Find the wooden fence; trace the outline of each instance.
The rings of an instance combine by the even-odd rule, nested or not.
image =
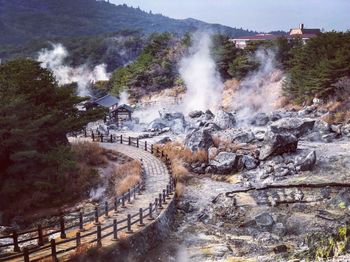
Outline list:
[[[90,137],[95,142],[104,142],[125,144],[139,148],[149,152],[160,158],[165,164],[170,175],[168,185],[159,193],[159,197],[155,199],[153,203],[149,203],[149,207],[140,208],[138,213],[132,214],[128,214],[125,219],[121,220],[114,219],[112,224],[103,227],[100,222],[101,215],[107,217],[112,210],[116,214],[120,207],[124,208],[126,202],[131,203],[132,198],[136,199],[141,193],[145,186],[144,167],[141,161],[142,171],[142,178],[139,183],[120,196],[116,196],[112,199],[105,201],[103,205],[96,205],[93,211],[86,213],[82,210],[73,213],[60,215],[58,223],[45,226],[38,224],[37,228],[19,232],[15,230],[9,235],[0,237],[0,239],[7,239],[12,241],[7,244],[0,245],[0,249],[10,247],[14,248],[12,253],[0,254],[0,261],[8,261],[22,258],[25,262],[34,261],[50,258],[54,261],[58,261],[57,256],[79,248],[85,238],[89,238],[88,243],[95,244],[100,248],[102,245],[102,239],[110,237],[114,240],[118,240],[118,234],[123,231],[128,233],[132,233],[132,226],[136,224],[140,226],[144,226],[144,219],[148,218],[151,220],[155,219],[156,213],[163,208],[163,206],[175,191],[175,181],[172,177],[172,173],[170,161],[166,155],[158,149],[154,150],[153,145],[148,145],[146,140],[141,144],[138,138],[127,137],[111,135],[105,135],[97,133],[84,131],[84,137]],[[92,222],[97,230],[84,234],[84,227]],[[75,237],[67,238],[66,236],[67,230],[79,229]],[[58,250],[58,248],[70,242],[75,242],[75,245],[65,249]],[[31,260],[30,255],[41,252],[46,254]],[[59,235],[61,240],[55,240],[55,235]],[[68,216],[72,218],[65,219]]]

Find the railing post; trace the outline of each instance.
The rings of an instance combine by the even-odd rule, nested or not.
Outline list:
[[[81,244],[81,236],[80,232],[77,232],[76,235],[76,247],[79,247]]]
[[[113,221],[113,240],[118,240],[118,232],[117,225],[117,221],[115,218]]]
[[[84,231],[83,216],[83,212],[84,211],[80,210],[79,215],[79,227],[80,231]]]
[[[147,151],[148,150],[147,145],[147,141],[145,141],[145,151]]]
[[[60,216],[60,227],[61,231],[60,236],[63,240],[64,239],[66,238],[65,227],[65,221],[63,216]]]
[[[118,210],[118,197],[115,197],[114,204],[114,215],[116,215]]]
[[[17,231],[14,230],[13,233],[13,238],[14,248],[14,252],[20,252],[20,249],[18,243],[18,236]]]
[[[29,252],[27,247],[24,247],[23,250],[24,262],[30,262],[29,256]]]
[[[132,233],[131,226],[131,216],[129,213],[127,216],[127,233]]]
[[[164,204],[168,203],[166,201],[166,191],[167,190],[163,189],[163,204]]]
[[[84,129],[84,136],[86,139],[87,135],[87,131],[85,127]]]
[[[58,261],[57,258],[56,246],[55,239],[51,239],[50,244],[51,242],[51,251],[52,261],[56,262]]]
[[[131,137],[129,136],[128,143],[129,147],[131,144]]]
[[[108,218],[109,217],[108,212],[109,208],[108,207],[108,201],[106,201],[105,204],[105,217]]]
[[[132,190],[128,189],[128,203],[131,203],[131,191]]]
[[[159,200],[158,198],[159,204],[159,209],[163,209],[162,204],[162,195],[160,192],[159,196]]]
[[[134,198],[135,201],[136,199],[136,184],[133,188]]]
[[[43,234],[42,227],[40,223],[38,226],[38,246],[42,246],[44,245]]]
[[[155,207],[155,211],[157,214],[158,208],[158,202],[159,204],[158,198],[155,198],[155,204],[154,202]]]
[[[151,144],[151,154],[155,153],[154,152],[153,144]]]
[[[121,134],[120,139],[120,144],[123,144],[123,136]]]
[[[166,188],[166,193],[167,199],[170,199],[170,185],[167,185]]]
[[[139,220],[139,226],[141,226],[141,227],[145,225],[143,222],[143,210],[141,207],[139,210],[139,218],[140,222]]]
[[[97,228],[97,247],[102,247],[102,238],[101,225],[98,225]]]
[[[99,225],[100,224],[99,219],[99,217],[98,206],[95,206],[95,225]]]
[[[154,220],[152,212],[153,212],[152,209],[153,209],[153,205],[151,202],[149,205],[149,220]]]
[[[138,195],[142,195],[142,191],[141,193],[142,188],[142,184],[141,180],[138,184],[137,189],[138,187]]]
[[[103,134],[100,134],[100,141],[102,144],[103,140]]]
[[[94,143],[95,140],[95,136],[93,130],[91,136]]]
[[[139,138],[137,138],[137,148],[139,148]]]
[[[126,208],[125,203],[125,199],[126,195],[124,193],[122,196],[122,208]]]
[[[110,138],[110,143],[113,143],[113,135],[111,133]]]

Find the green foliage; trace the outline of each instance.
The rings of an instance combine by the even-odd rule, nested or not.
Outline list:
[[[29,57],[36,58],[39,51],[45,48],[50,49],[52,48],[52,43],[61,43],[68,51],[69,55],[66,60],[65,63],[72,66],[79,66],[86,63],[92,67],[103,63],[107,65],[107,71],[113,71],[118,68],[135,59],[142,51],[145,45],[145,37],[137,31],[124,30],[119,32],[105,34],[94,36],[70,37],[58,37],[46,39],[39,39],[23,45],[15,46],[0,46],[0,57],[4,60],[10,60],[17,57]]]
[[[234,43],[230,41],[229,42],[229,37],[224,35],[213,35],[212,55],[216,63],[217,69],[223,79],[227,79],[230,77],[230,73],[229,68],[231,63],[236,59],[239,52],[240,51],[236,48]]]
[[[336,91],[335,83],[341,78],[350,75],[350,33],[330,32],[328,33],[324,33],[316,37],[311,39],[304,45],[293,49],[293,57],[289,63],[288,77],[285,83],[284,88],[286,95],[294,100],[301,102],[311,99],[315,96],[326,98],[333,97]]]
[[[0,24],[0,44],[18,44],[40,38],[66,37],[77,36],[88,36],[118,31],[126,29],[137,30],[147,34],[166,32],[170,32],[181,35],[187,32],[199,29],[205,29],[227,34],[233,36],[250,35],[255,33],[246,30],[228,27],[216,24],[215,25],[209,24],[193,19],[179,20],[173,19],[160,15],[156,15],[145,12],[137,8],[128,7],[127,5],[116,5],[108,3],[104,1],[88,0],[10,0],[1,1]]]
[[[177,73],[175,69],[176,65],[175,61],[168,55],[173,45],[173,36],[169,33],[163,33],[161,34],[152,34],[149,39],[149,44],[144,49],[140,56],[132,63],[125,67],[117,69],[113,74],[110,80],[111,93],[118,95],[124,90],[132,88],[137,90],[136,92],[130,91],[135,96],[141,95],[148,91],[153,91],[171,87],[174,83],[176,79]]]
[[[67,86],[59,87],[51,72],[40,67],[39,63],[29,60],[22,59],[9,62],[0,66],[0,185],[0,206],[4,208],[11,203],[10,199],[19,197],[18,193],[30,195],[32,191],[42,194],[39,201],[44,201],[54,192],[58,194],[65,193],[66,184],[71,182],[68,174],[74,173],[76,169],[74,157],[67,140],[66,133],[80,131],[88,122],[99,119],[102,115],[101,110],[79,111],[75,106],[86,99],[75,96],[74,88]]]
[[[308,234],[306,239],[306,243],[308,247],[308,249],[300,253],[295,254],[294,257],[299,258],[306,259],[306,261],[322,261],[325,259],[327,260],[345,254],[349,250],[350,246],[349,239],[348,240],[349,232],[349,227],[346,225],[337,228],[337,232],[333,234],[326,233],[322,232],[316,232]]]

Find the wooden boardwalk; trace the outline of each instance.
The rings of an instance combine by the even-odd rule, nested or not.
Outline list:
[[[104,246],[108,246],[116,243],[115,234],[115,220],[118,221],[118,239],[126,238],[129,234],[134,233],[140,230],[146,225],[152,222],[151,217],[156,218],[160,213],[163,210],[155,207],[156,199],[163,198],[162,194],[169,184],[169,173],[165,164],[160,159],[148,152],[142,149],[122,144],[112,143],[99,143],[103,148],[115,150],[134,159],[142,159],[144,165],[145,175],[145,189],[139,193],[132,195],[130,203],[125,202],[125,207],[118,207],[117,212],[113,211],[109,211],[107,216],[104,214],[99,216],[99,223],[84,224],[84,230],[79,230],[79,228],[73,228],[66,231],[66,236],[63,240],[59,236],[55,238],[57,258],[61,261],[66,260],[76,252],[78,246],[83,247],[90,243]],[[48,243],[35,252],[29,254],[30,261],[37,261],[46,257],[50,260],[52,252],[52,244]],[[100,244],[95,242],[98,237],[98,231],[103,232]],[[24,257],[20,257],[9,261],[24,261]],[[154,206],[150,215],[150,206],[151,202]],[[162,204],[164,209],[167,204],[165,200]],[[128,214],[131,219],[128,228]],[[80,240],[77,240],[77,233],[80,234]],[[140,209],[144,210],[142,215],[140,217]]]

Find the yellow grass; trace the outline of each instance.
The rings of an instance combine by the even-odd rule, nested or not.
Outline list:
[[[79,142],[72,144],[72,149],[75,154],[77,158],[78,162],[83,162],[93,166],[105,165],[108,161],[106,156],[105,154],[105,150],[96,143],[93,143],[85,141],[83,142]]]
[[[134,186],[140,182],[141,180],[141,165],[140,161],[134,160],[118,166],[116,166],[114,172],[113,177],[115,188],[115,194],[120,195],[128,191],[128,189]]]

